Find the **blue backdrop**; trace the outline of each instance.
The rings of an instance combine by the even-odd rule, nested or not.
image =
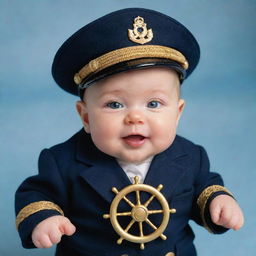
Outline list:
[[[95,1],[75,0],[31,0],[21,1],[0,0],[0,146],[0,169],[1,173],[0,184],[0,256],[16,255],[20,256],[35,255],[53,256],[53,249],[28,251],[22,248],[15,227],[14,202],[14,193],[20,183],[27,177],[37,172],[37,157],[42,148],[51,146],[64,140],[80,129],[81,124],[75,110],[76,97],[67,94],[56,86],[50,74],[51,65],[54,54],[63,41],[83,25],[109,12],[126,7],[144,7],[161,11],[177,19],[193,31],[200,43],[202,55],[200,63],[194,74],[184,83],[182,92],[187,104],[179,129],[180,134],[206,147],[210,158],[212,170],[220,172],[225,180],[227,186],[234,194],[244,211],[246,220],[244,228],[236,232],[232,231],[220,236],[215,236],[192,223],[196,236],[195,242],[200,255],[208,256],[219,255],[231,256],[256,255],[256,205],[255,201],[256,191],[255,149],[256,141],[255,131],[256,101],[256,88],[255,84],[256,74],[256,31],[255,27],[256,1],[250,0],[215,1],[197,0],[161,0],[155,1],[141,0],[99,0]]]

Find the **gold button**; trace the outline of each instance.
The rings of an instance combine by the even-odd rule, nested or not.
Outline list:
[[[169,252],[164,256],[175,256],[175,253],[171,252]]]

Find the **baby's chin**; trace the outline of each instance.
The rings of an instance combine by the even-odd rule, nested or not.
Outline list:
[[[124,162],[136,164],[138,164],[142,163],[148,159],[153,157],[153,155],[145,155],[141,156],[137,154],[136,156],[136,153],[133,157],[133,155],[123,156],[116,156],[117,160]]]

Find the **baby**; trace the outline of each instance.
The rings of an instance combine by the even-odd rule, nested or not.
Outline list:
[[[230,192],[224,187],[220,175],[209,171],[208,157],[204,149],[177,135],[176,130],[186,102],[180,97],[180,86],[184,79],[193,71],[199,60],[199,47],[194,37],[185,27],[173,19],[160,13],[146,9],[132,8],[118,11],[103,17],[84,27],[65,42],[56,55],[53,66],[53,75],[56,81],[63,89],[74,94],[79,93],[81,100],[75,104],[84,128],[64,143],[42,151],[39,160],[39,174],[24,181],[16,192],[17,225],[24,248],[48,248],[57,243],[56,255],[97,256],[132,255],[195,256],[196,252],[193,243],[194,235],[188,223],[190,218],[214,233],[222,233],[230,229],[239,230],[243,224],[243,214]],[[135,196],[125,194],[117,208],[120,213],[116,213],[119,225],[114,224],[113,210],[116,197],[128,188]],[[172,207],[167,212],[158,208],[166,204]],[[171,219],[167,219],[165,227],[161,224],[171,212]],[[126,210],[131,206],[133,211]],[[148,193],[153,192],[153,196]]]

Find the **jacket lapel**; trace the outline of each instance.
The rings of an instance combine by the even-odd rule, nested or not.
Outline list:
[[[87,165],[87,168],[81,168],[80,172],[80,176],[98,193],[107,201],[111,203],[115,195],[112,191],[112,187],[115,187],[119,190],[131,184],[131,183],[127,176],[114,158],[105,154],[97,149],[94,145],[89,135],[82,131],[78,140],[77,145],[77,154],[76,156],[77,160]]]
[[[103,153],[96,148],[93,143],[90,136],[83,131],[81,131],[77,144],[77,154],[76,156],[77,160],[87,165],[87,168],[81,168],[80,172],[80,176],[98,193],[107,201],[111,203],[115,195],[112,191],[112,187],[116,187],[119,191],[132,183],[114,158]],[[160,183],[164,186],[161,192],[169,201],[175,189],[185,172],[187,164],[187,155],[183,149],[182,145],[175,140],[169,149],[154,157],[146,177],[144,183],[152,186],[156,188]]]
[[[159,184],[163,184],[163,188],[160,192],[167,198],[165,199],[170,200],[175,190],[176,186],[180,183],[181,179],[185,173],[188,168],[188,155],[185,151],[180,143],[179,144],[176,138],[170,148],[156,156],[155,157],[152,162],[144,183],[152,186],[156,188]]]

